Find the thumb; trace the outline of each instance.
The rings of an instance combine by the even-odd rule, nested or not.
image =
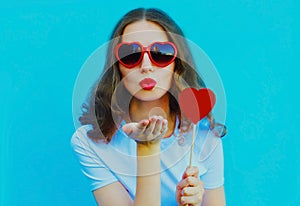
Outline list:
[[[127,135],[131,134],[133,130],[133,126],[131,124],[133,123],[131,123],[124,125],[122,128],[122,129]]]

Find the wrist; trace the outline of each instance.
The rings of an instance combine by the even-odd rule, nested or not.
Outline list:
[[[157,138],[149,141],[144,140],[140,140],[136,139],[135,140],[138,145],[144,145],[148,147],[149,147],[160,144],[161,140],[161,138]]]
[[[160,164],[160,145],[159,143],[157,144],[146,145],[142,144],[137,144],[137,175],[141,177],[151,176],[154,175],[159,174],[161,169]]]
[[[137,155],[140,156],[145,156],[158,154],[160,151],[160,139],[159,141],[153,142],[137,142]]]

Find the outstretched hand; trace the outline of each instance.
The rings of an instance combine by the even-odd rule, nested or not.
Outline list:
[[[179,206],[200,206],[203,198],[204,192],[204,183],[200,180],[199,176],[199,172],[197,167],[187,167],[182,177],[182,180],[177,184],[176,191],[176,198],[178,205]]]
[[[125,124],[122,128],[125,133],[131,138],[138,142],[142,143],[151,142],[162,139],[168,130],[168,124],[167,120],[160,116],[153,116],[148,119],[141,120],[140,122],[136,122]]]

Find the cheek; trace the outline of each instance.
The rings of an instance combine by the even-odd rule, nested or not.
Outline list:
[[[127,72],[125,68],[121,65],[120,64],[119,69],[121,76],[122,80],[126,75],[127,77]]]
[[[120,65],[119,70],[121,74],[121,77],[123,80],[128,79],[134,79],[138,74],[138,69],[134,68],[130,69],[123,67],[125,66]]]
[[[129,73],[131,72],[127,70],[129,69],[124,69],[120,68],[121,77],[121,81],[127,89],[129,88],[127,88],[130,83],[131,81],[132,83],[132,76],[134,76]]]
[[[161,71],[161,79],[164,84],[171,84],[173,79],[174,72],[174,68],[172,67],[170,68],[167,69],[167,67],[165,70]]]
[[[132,69],[133,70],[124,69],[120,68],[121,78],[121,82],[125,89],[132,95],[137,92],[139,88],[137,82],[136,76],[136,72]]]

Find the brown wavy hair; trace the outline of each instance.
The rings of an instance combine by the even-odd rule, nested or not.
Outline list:
[[[175,115],[179,117],[180,121],[179,128],[183,128],[189,129],[191,125],[191,122],[181,114],[180,108],[177,101],[179,92],[188,87],[201,88],[205,87],[204,82],[195,70],[195,66],[190,52],[182,31],[176,23],[164,12],[160,10],[151,8],[150,9],[138,8],[127,13],[116,25],[111,35],[107,50],[106,61],[104,66],[104,70],[99,80],[94,86],[89,98],[89,103],[81,105],[83,113],[79,119],[82,125],[91,124],[94,128],[88,132],[89,139],[100,140],[109,143],[117,130],[124,116],[128,115],[125,107],[124,102],[128,102],[128,98],[131,98],[129,92],[122,86],[121,75],[118,62],[116,58],[113,54],[113,51],[117,44],[121,41],[121,37],[126,26],[136,21],[145,20],[153,22],[159,25],[165,30],[169,40],[177,46],[178,52],[175,64],[173,79],[171,88],[169,92],[169,104],[171,115]],[[211,113],[207,116],[211,124],[209,127],[214,128],[214,119]]]

